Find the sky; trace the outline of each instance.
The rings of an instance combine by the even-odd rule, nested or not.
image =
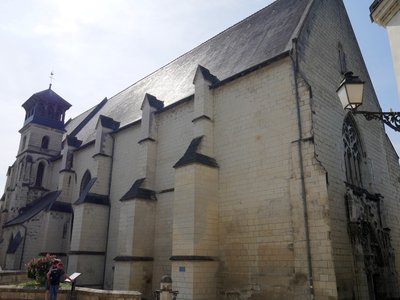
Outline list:
[[[274,1],[258,0],[210,0],[206,1],[190,0],[148,0],[144,1],[132,0],[0,0],[0,137],[2,141],[0,151],[0,189],[4,188],[7,169],[15,160],[20,138],[18,130],[22,128],[25,112],[21,105],[33,94],[48,88],[50,81],[50,72],[54,73],[52,89],[73,105],[67,112],[66,119],[72,118],[92,107],[106,97],[110,98],[120,91],[222,31]],[[369,6],[373,0],[344,0],[345,4],[379,100],[384,111],[391,109],[400,111],[390,50],[386,30],[369,20]],[[386,129],[396,149],[400,154],[400,134]]]

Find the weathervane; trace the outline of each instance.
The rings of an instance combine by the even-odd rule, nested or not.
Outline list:
[[[52,70],[49,77],[50,79],[49,89],[51,89],[52,85],[52,82],[54,78],[54,74]]]

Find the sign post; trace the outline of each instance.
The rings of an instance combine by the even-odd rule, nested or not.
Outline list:
[[[72,280],[67,279],[64,281],[69,282],[71,282],[71,285],[70,298],[68,299],[72,300],[76,300],[75,286],[76,282],[76,278],[80,276],[81,274],[82,273],[74,272],[73,274],[68,277]]]

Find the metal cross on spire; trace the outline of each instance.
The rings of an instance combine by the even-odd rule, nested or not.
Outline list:
[[[54,74],[52,70],[49,77],[50,79],[49,89],[51,89],[53,80],[54,78]]]

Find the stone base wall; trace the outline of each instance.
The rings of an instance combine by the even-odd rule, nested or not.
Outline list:
[[[28,281],[27,272],[25,271],[0,271],[0,285],[13,284],[17,284],[19,283]]]
[[[94,299],[99,300],[141,300],[141,293],[134,291],[119,291],[99,290],[87,288],[76,288],[75,295],[77,300],[90,300]],[[0,286],[0,298],[1,300],[5,299],[10,300],[10,299],[17,300],[22,299],[39,300],[43,300],[45,291],[44,288],[38,289],[17,287],[15,286]],[[66,289],[59,290],[57,299],[62,300],[66,300],[70,299],[71,291]]]

